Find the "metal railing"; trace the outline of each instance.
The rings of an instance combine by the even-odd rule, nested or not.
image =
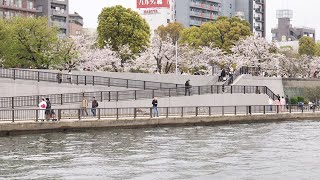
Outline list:
[[[162,89],[169,88],[184,87],[184,85],[182,84],[167,83],[137,80],[127,79],[115,78],[99,76],[83,75],[62,74],[61,83],[73,84],[80,85],[96,85],[120,87],[130,88],[145,89],[143,90],[150,89]],[[16,80],[16,79],[31,80],[41,82],[39,81],[50,82],[54,82],[59,83],[58,75],[59,73],[46,72],[29,70],[21,69],[8,69],[0,68],[0,77],[4,78],[8,78]]]
[[[52,105],[61,105],[73,103],[80,103],[83,99],[83,97],[89,98],[94,97],[100,102],[109,101],[121,101],[130,100],[147,99],[151,99],[155,97],[171,97],[195,95],[216,94],[266,94],[271,98],[275,100],[277,97],[268,87],[264,86],[235,86],[213,85],[209,85],[207,86],[196,86],[189,88],[183,87],[162,89],[142,90],[116,91],[102,91],[90,92],[74,93],[60,94],[40,95],[28,96],[6,97],[0,97],[0,108],[6,108],[29,107],[37,107],[42,97],[49,98]]]
[[[0,122],[17,122],[28,121],[51,120],[63,121],[74,120],[108,120],[146,118],[152,118],[156,115],[151,107],[143,107],[139,108],[109,108],[87,109],[84,111],[81,109],[56,109],[49,111],[52,113],[46,113],[46,110],[32,109],[10,109],[0,110]],[[208,106],[186,107],[158,107],[158,117],[166,118],[175,117],[173,118],[182,117],[196,117],[203,116],[208,117],[212,116],[253,115],[297,113],[311,113],[320,112],[320,108],[317,106],[310,106],[306,105],[304,106],[290,105],[282,106],[260,105],[254,106]],[[94,111],[96,115],[92,115]]]

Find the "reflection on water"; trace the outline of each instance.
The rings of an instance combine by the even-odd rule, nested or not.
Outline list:
[[[63,133],[40,134],[6,137],[0,137],[0,178],[13,179],[146,179],[284,179],[314,179],[320,177],[320,157],[319,153],[320,147],[320,122],[309,121],[307,122],[294,122],[262,124],[237,125],[210,127],[187,127],[171,128],[108,130],[93,130]]]

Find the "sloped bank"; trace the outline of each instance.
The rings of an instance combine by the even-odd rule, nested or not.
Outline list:
[[[14,135],[35,133],[54,132],[68,131],[79,130],[98,129],[119,128],[141,128],[148,127],[171,126],[185,126],[218,125],[236,124],[247,123],[258,123],[277,122],[286,121],[309,120],[320,120],[320,113],[294,113],[292,114],[278,114],[256,115],[248,115],[226,116],[205,116],[191,117],[169,118],[150,118],[132,119],[110,120],[91,120],[71,121],[49,122],[26,122],[4,123],[0,123],[0,136]]]

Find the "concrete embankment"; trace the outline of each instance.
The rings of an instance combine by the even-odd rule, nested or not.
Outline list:
[[[89,120],[73,121],[63,120],[59,122],[31,122],[33,121],[26,122],[4,123],[0,123],[0,136],[23,134],[34,133],[68,131],[74,130],[78,130],[118,128],[140,128],[147,127],[170,126],[178,126],[201,125],[225,125],[229,124],[252,123],[259,123],[274,122],[304,120],[316,120],[320,119],[320,113],[295,113],[291,114],[286,114],[248,115],[226,116],[210,116],[187,117],[165,118],[152,118],[130,119],[108,120]]]

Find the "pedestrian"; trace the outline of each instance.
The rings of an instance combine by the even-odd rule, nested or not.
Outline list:
[[[51,103],[49,99],[50,98],[46,98],[46,108],[45,113],[47,122],[49,119],[50,121],[51,115]]]
[[[59,84],[63,83],[62,82],[62,70],[60,69],[57,75],[57,79]]]
[[[278,113],[280,110],[280,98],[278,95],[277,98],[274,103],[276,105],[276,109]]]
[[[285,100],[286,104],[286,108],[289,109],[290,101],[288,96],[287,94]]]
[[[88,102],[86,98],[84,96],[81,103],[81,112],[82,116],[85,116],[85,113],[87,117],[88,115],[87,109],[88,107]]]
[[[187,80],[185,84],[185,95],[186,97],[188,93],[189,97],[191,94],[191,87],[190,80]]]
[[[269,101],[269,105],[270,111],[272,111],[274,103],[274,102],[273,98],[272,100],[270,96]]]
[[[280,98],[281,111],[284,111],[285,110],[286,102],[285,98],[282,96],[281,100]]]
[[[155,116],[159,117],[158,108],[157,109],[158,105],[158,102],[157,97],[154,97],[153,102],[152,100],[153,109],[152,107],[153,111],[153,117],[157,117]]]
[[[92,106],[91,113],[92,111],[93,116],[96,116],[96,108],[98,107],[98,103],[95,97],[93,97]]]
[[[44,121],[45,117],[45,112],[47,105],[44,97],[42,97],[41,101],[38,105],[39,109],[40,109],[38,115],[39,115],[38,118],[39,119],[42,121]]]
[[[72,74],[71,69],[69,69],[67,79],[70,84],[72,84]]]
[[[226,81],[226,73],[225,69],[222,69],[221,74],[222,81]]]

